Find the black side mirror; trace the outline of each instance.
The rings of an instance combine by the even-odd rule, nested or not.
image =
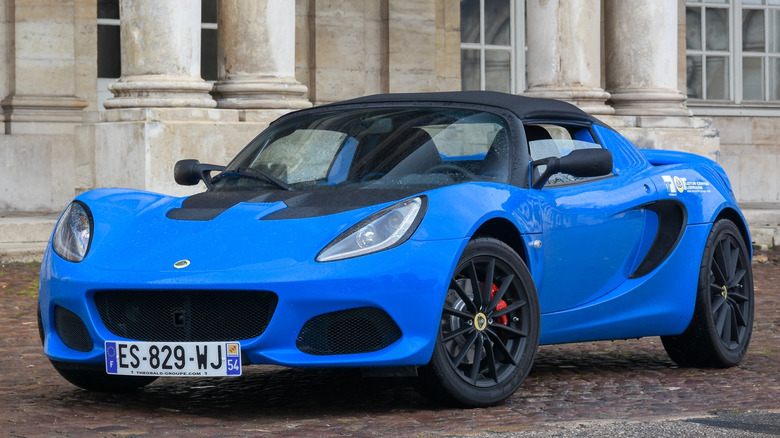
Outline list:
[[[220,166],[208,164],[203,164],[194,159],[187,159],[176,162],[174,169],[174,178],[177,184],[182,185],[190,186],[198,184],[201,180],[205,183],[207,187],[211,187],[211,172],[216,171],[222,171],[226,168],[224,166]]]
[[[577,177],[591,177],[607,175],[612,171],[613,163],[613,158],[611,153],[608,149],[595,148],[593,149],[580,149],[572,151],[568,155],[561,157],[551,157],[538,160],[532,162],[532,169],[542,165],[546,166],[546,170],[532,181],[532,188],[537,189],[541,189],[552,175],[561,172]]]

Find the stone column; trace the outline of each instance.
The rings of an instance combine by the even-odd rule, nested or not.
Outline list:
[[[3,64],[0,68],[2,75],[0,90],[3,96],[2,105],[5,122],[4,134],[73,134],[74,126],[82,121],[82,110],[88,105],[77,93],[76,41],[78,37],[77,24],[77,7],[73,0],[15,0],[1,3],[3,10],[0,14],[2,20]]]
[[[525,94],[532,96],[560,99],[571,102],[589,113],[603,115],[613,114],[613,109],[605,104],[610,95],[601,88],[601,60],[600,27],[601,15],[600,0],[527,0],[527,72],[528,88]]]
[[[105,108],[178,107],[215,107],[216,103],[209,94],[212,86],[200,77],[201,10],[199,1],[163,0],[120,0],[120,28],[122,75],[118,81],[108,87],[115,97],[105,103]]]
[[[218,35],[219,81],[215,84],[213,92],[219,108],[252,109],[292,109],[310,107],[311,103],[306,99],[307,88],[295,79],[295,0],[224,0],[219,2]]]
[[[677,24],[678,0],[631,1],[619,0],[605,0],[605,24],[606,82],[616,114],[622,115],[675,116],[689,116],[688,110],[684,107],[685,97],[678,89],[677,67],[678,51],[678,31]]]

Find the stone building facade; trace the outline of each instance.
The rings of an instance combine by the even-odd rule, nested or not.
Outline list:
[[[22,218],[56,215],[78,193],[98,187],[128,187],[182,195],[194,190],[174,185],[171,168],[179,158],[197,158],[204,162],[224,163],[275,118],[288,111],[372,93],[487,89],[567,100],[604,119],[642,147],[686,150],[720,161],[730,175],[738,199],[747,211],[758,244],[780,245],[780,141],[780,0],[129,0],[0,0],[0,118],[4,129],[0,135],[0,214],[18,227],[0,228],[0,241],[13,240]]]

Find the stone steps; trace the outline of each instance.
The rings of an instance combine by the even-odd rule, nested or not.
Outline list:
[[[0,263],[25,262],[23,263],[41,261],[45,249],[59,215],[42,215],[40,216],[16,216],[0,217]]]
[[[780,247],[780,208],[762,208],[742,207],[742,212],[749,224],[753,247],[760,249],[767,249],[776,247]]]

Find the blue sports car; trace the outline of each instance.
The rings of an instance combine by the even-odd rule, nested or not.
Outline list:
[[[501,402],[518,389],[532,367],[539,344],[660,336],[671,359],[681,366],[733,367],[744,357],[751,337],[754,302],[749,231],[722,167],[711,161],[688,153],[638,149],[605,123],[564,102],[487,92],[376,95],[294,112],[277,119],[224,167],[182,159],[173,170],[178,184],[205,184],[207,190],[184,198],[127,189],[99,189],[79,195],[64,211],[54,231],[41,267],[39,325],[45,353],[59,373],[74,385],[91,390],[118,391],[139,388],[160,376],[235,376],[250,364],[272,364],[294,367],[354,367],[371,376],[417,376],[421,393],[441,402],[465,406],[487,406]]]

